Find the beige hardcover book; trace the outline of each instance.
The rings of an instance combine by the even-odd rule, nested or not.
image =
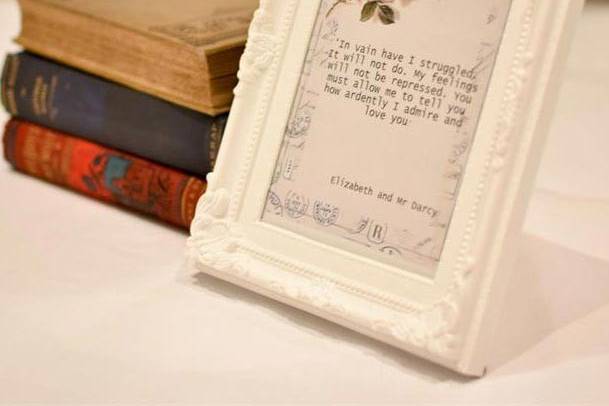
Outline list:
[[[258,4],[257,0],[19,0],[22,11],[22,30],[16,41],[28,50],[180,105],[214,115],[228,110],[232,99],[232,90],[236,83],[236,74],[251,17]]]

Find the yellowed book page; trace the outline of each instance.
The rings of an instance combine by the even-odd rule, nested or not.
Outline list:
[[[235,43],[244,42],[252,15],[258,5],[258,0],[128,0],[91,0],[87,1],[79,0],[42,0],[49,4],[106,21],[140,32],[171,39],[191,46],[214,49]]]

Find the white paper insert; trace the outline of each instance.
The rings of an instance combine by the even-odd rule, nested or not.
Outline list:
[[[502,36],[512,0],[473,0],[343,1],[325,0],[321,6],[264,211],[262,221],[345,248],[367,246],[371,257],[401,267],[409,265],[425,272],[433,272],[441,255]]]

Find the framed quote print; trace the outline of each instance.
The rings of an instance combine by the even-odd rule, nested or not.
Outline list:
[[[581,0],[262,0],[253,20],[239,75],[240,81],[215,172],[209,175],[209,189],[200,202],[189,242],[190,254],[196,269],[312,313],[467,375],[481,376],[493,351],[492,333],[507,280],[557,88],[565,47]]]

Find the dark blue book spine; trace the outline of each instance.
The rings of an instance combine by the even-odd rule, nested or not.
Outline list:
[[[24,120],[67,133],[116,149],[120,150],[197,175],[206,175],[212,169],[226,121],[226,115],[214,117],[166,102],[157,98],[28,53],[24,52],[7,56],[2,77],[2,103],[9,113]]]

